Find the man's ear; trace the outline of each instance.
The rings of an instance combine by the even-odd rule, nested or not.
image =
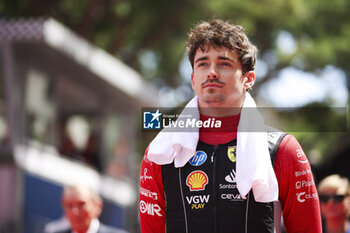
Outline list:
[[[195,89],[193,88],[194,86],[194,75],[192,71],[191,76],[191,81],[192,89]]]
[[[95,217],[97,218],[99,217],[101,213],[103,208],[103,204],[102,200],[97,200],[95,203]]]
[[[349,195],[345,197],[344,204],[348,217],[350,214],[350,196]]]
[[[244,86],[247,90],[253,87],[254,84],[256,79],[255,72],[253,71],[249,71],[244,74]]]

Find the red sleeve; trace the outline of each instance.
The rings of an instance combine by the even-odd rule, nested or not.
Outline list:
[[[284,225],[288,233],[321,233],[321,221],[318,195],[310,165],[304,152],[295,137],[290,135],[286,135],[281,142],[277,152],[274,164],[274,168],[279,185],[279,193],[282,206]]]
[[[156,164],[152,162],[147,159],[147,154],[148,150],[147,149],[144,158],[141,165],[140,176],[139,208],[141,231],[143,233],[165,233],[165,199],[163,187],[162,177],[161,170],[161,166]]]

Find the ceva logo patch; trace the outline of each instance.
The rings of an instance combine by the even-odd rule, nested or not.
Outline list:
[[[209,183],[207,175],[203,171],[197,170],[192,172],[187,176],[186,183],[187,185],[190,189],[190,191],[200,191],[205,190],[205,186]]]
[[[194,166],[199,166],[203,164],[206,160],[207,158],[207,154],[203,151],[197,151],[195,155],[189,160],[189,163]]]

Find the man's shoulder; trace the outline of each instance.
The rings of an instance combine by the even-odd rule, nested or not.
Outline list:
[[[276,154],[280,144],[283,139],[283,138],[288,134],[275,128],[270,126],[265,126],[265,130],[267,134],[268,147],[270,152],[271,160],[273,162],[275,158]]]
[[[269,142],[269,147],[277,146],[278,147],[283,138],[288,134],[275,128],[270,126],[265,126],[265,130],[267,134],[268,144]]]
[[[99,233],[127,233],[127,231],[120,229],[114,228],[101,223],[100,222],[100,226],[98,232]]]
[[[45,233],[63,233],[68,231],[69,233],[70,225],[68,219],[64,216],[61,217],[61,218],[54,220],[46,224],[43,231]]]
[[[70,228],[67,228],[62,230],[51,232],[54,233],[71,233],[71,232]]]

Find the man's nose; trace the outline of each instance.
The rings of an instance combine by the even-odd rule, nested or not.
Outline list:
[[[76,207],[72,207],[71,210],[71,212],[75,215],[79,215],[80,213],[80,208],[75,206]]]
[[[219,78],[219,75],[217,71],[213,68],[212,68],[208,74],[207,77],[209,80],[214,80]]]

